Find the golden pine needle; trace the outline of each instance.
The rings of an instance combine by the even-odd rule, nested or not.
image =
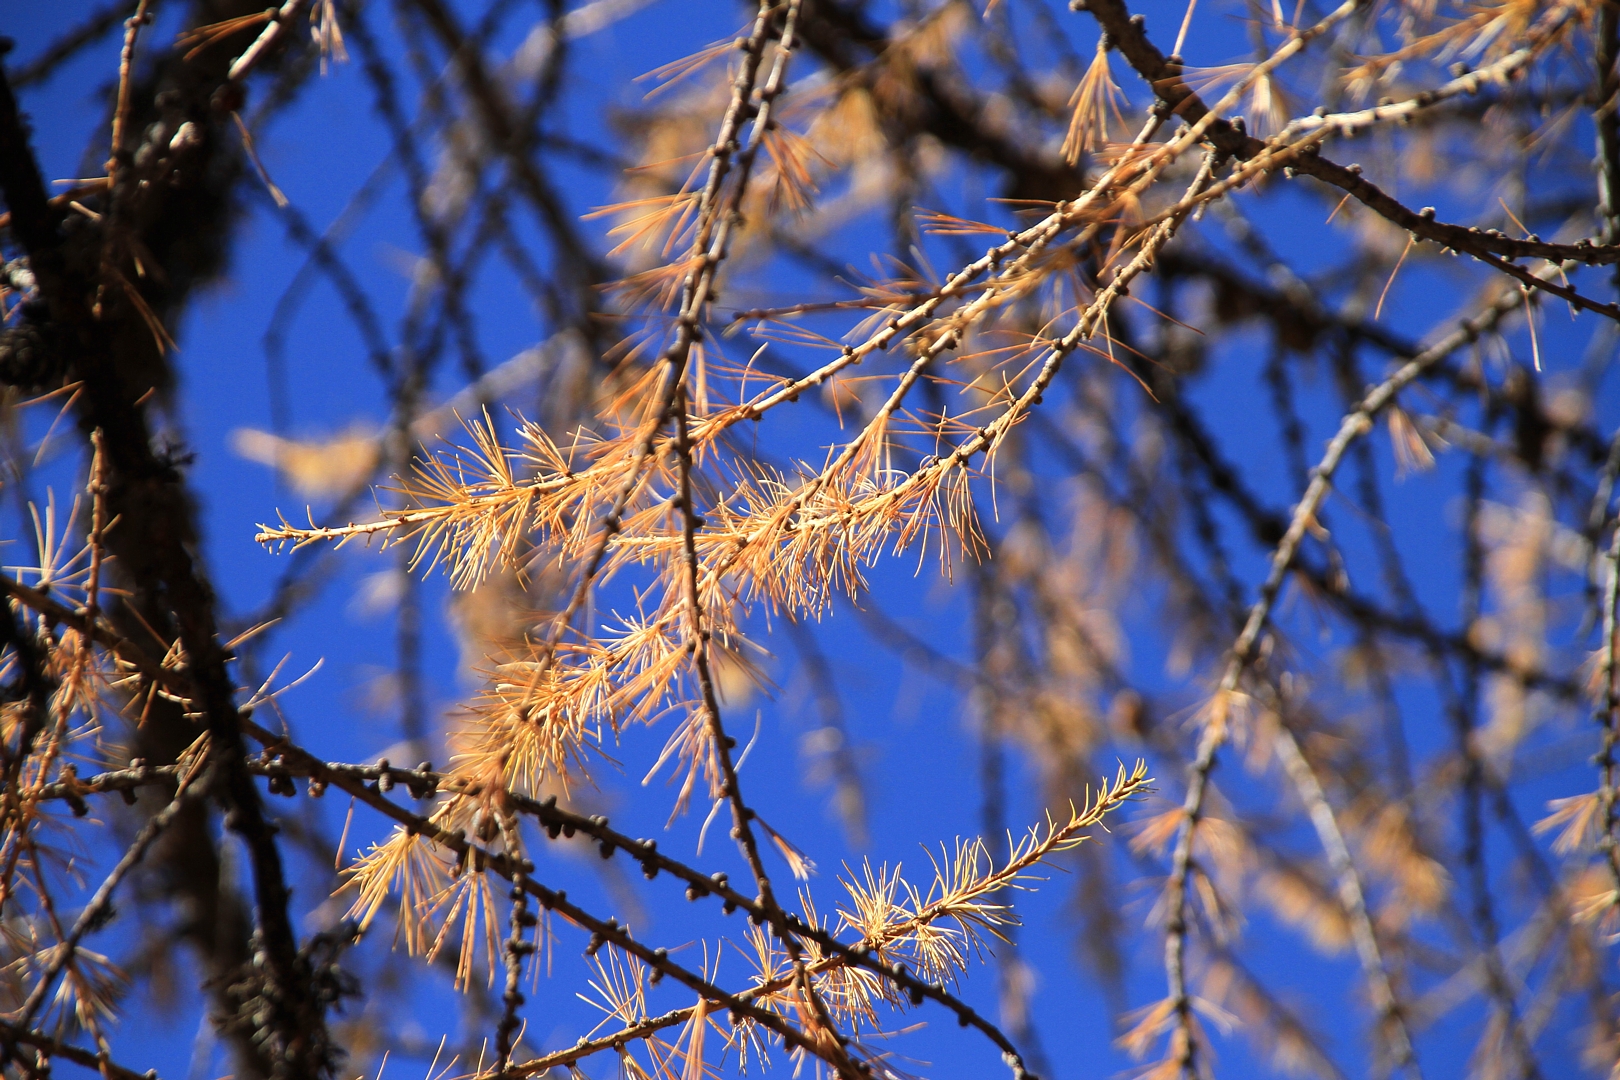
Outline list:
[[[1071,119],[1061,153],[1065,161],[1073,167],[1086,153],[1104,145],[1108,140],[1108,123],[1111,116],[1122,127],[1124,123],[1121,107],[1125,97],[1112,77],[1108,52],[1100,40],[1094,58],[1070,99]]]

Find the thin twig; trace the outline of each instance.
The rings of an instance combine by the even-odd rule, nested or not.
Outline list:
[[[255,65],[260,62],[290,29],[308,0],[286,0],[281,6],[268,12],[268,23],[246,50],[237,57],[228,70],[227,77],[229,81],[238,83],[242,81]]]
[[[0,1018],[0,1045],[27,1045],[43,1052],[52,1058],[60,1058],[118,1080],[156,1080],[156,1069],[141,1073],[114,1062],[103,1053],[94,1053],[62,1042],[43,1033]]]
[[[116,188],[117,172],[125,157],[124,138],[133,103],[131,95],[134,52],[140,28],[150,21],[150,8],[152,0],[140,0],[135,11],[125,22],[125,34],[120,58],[117,95],[111,132],[110,153],[105,166],[108,188]]]
[[[1165,962],[1170,999],[1180,1034],[1178,1052],[1180,1069],[1189,1076],[1195,1072],[1196,1051],[1191,995],[1187,987],[1185,960],[1188,926],[1188,886],[1193,863],[1193,844],[1217,754],[1229,735],[1228,720],[1244,674],[1254,660],[1274,604],[1305,535],[1330,490],[1332,478],[1350,445],[1373,429],[1373,421],[1407,385],[1450,354],[1495,327],[1506,316],[1519,308],[1522,299],[1516,289],[1503,294],[1480,314],[1463,322],[1460,328],[1403,365],[1370,392],[1341,420],[1338,431],[1312,473],[1311,483],[1294,509],[1287,529],[1273,553],[1268,574],[1233,647],[1206,718],[1189,775],[1166,894],[1166,931]]]
[[[1620,681],[1617,677],[1617,610],[1620,606],[1620,528],[1615,528],[1606,552],[1601,561],[1603,588],[1602,611],[1602,644],[1599,649],[1598,684],[1600,697],[1592,718],[1600,730],[1600,744],[1595,760],[1599,769],[1598,799],[1601,831],[1597,841],[1615,891],[1616,902],[1620,902],[1620,796],[1616,782],[1616,746],[1620,744]]]
[[[198,787],[205,795],[210,787],[209,756],[201,753],[181,773],[177,790],[167,806],[148,820],[124,854],[85,906],[70,932],[52,951],[52,956],[24,1003],[12,1018],[15,1024],[25,1028],[30,1025],[56,978],[73,961],[82,938],[104,920],[116,888],[140,862],[163,831],[197,794],[192,791],[193,783],[200,775],[204,780]]]
[[[1380,1035],[1388,1041],[1394,1067],[1419,1080],[1422,1076],[1405,1014],[1393,987],[1388,965],[1377,937],[1367,905],[1364,887],[1333,809],[1291,729],[1280,723],[1273,744],[1308,813],[1337,879],[1338,898],[1347,915],[1361,965],[1371,991],[1371,1003],[1377,1015]]]

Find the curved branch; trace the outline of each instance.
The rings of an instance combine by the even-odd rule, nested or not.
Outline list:
[[[1165,959],[1171,1006],[1182,1034],[1179,1065],[1190,1076],[1194,1070],[1196,1043],[1193,1037],[1192,997],[1186,986],[1185,951],[1189,924],[1187,902],[1193,843],[1218,751],[1229,735],[1227,721],[1243,676],[1254,661],[1273,606],[1306,533],[1331,488],[1332,478],[1350,445],[1373,428],[1373,419],[1395,400],[1397,394],[1429,368],[1489,330],[1522,305],[1521,297],[1510,291],[1444,339],[1413,358],[1366,395],[1342,420],[1323,457],[1313,471],[1311,483],[1293,512],[1289,525],[1273,554],[1269,573],[1234,645],[1207,716],[1192,765],[1166,893],[1167,913]]]

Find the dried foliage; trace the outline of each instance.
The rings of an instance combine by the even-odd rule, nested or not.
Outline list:
[[[1034,980],[1052,928],[1020,917],[1051,870],[1072,871],[1084,962],[1111,996],[1116,1043],[1142,1078],[1216,1076],[1222,1046],[1285,1075],[1620,1075],[1620,663],[1620,444],[1611,374],[1620,328],[1620,8],[1590,0],[1221,5],[1133,12],[1123,0],[765,0],[736,6],[737,34],[658,64],[588,137],[565,135],[575,99],[605,76],[579,55],[647,14],[638,0],[510,3],[137,1],[61,18],[54,45],[0,73],[0,414],[10,563],[0,577],[0,1066],[36,1078],[62,1060],[122,1080],[142,1075],[114,1039],[136,988],[199,991],[236,1077],[312,1078],[371,1070],[391,1052],[431,1057],[430,1080],[617,1071],[628,1080],[696,1080],[780,1064],[852,1080],[933,1072],[907,1056],[913,1017],[950,1016],[1021,1079],[1096,1070],[1043,1055],[1037,1019],[1074,1013]],[[198,492],[173,429],[184,405],[175,344],[200,287],[221,277],[251,198],[306,256],[265,337],[274,430],[239,429],[232,446],[321,510],[264,507],[255,541],[282,560],[267,604],[229,621],[203,563]],[[853,628],[962,699],[982,787],[933,794],[982,804],[983,839],[924,834],[925,871],[869,858],[817,873],[822,844],[775,818],[787,798],[753,783],[743,702],[798,695],[815,716],[802,763],[861,847],[898,769],[859,752],[884,718],[838,660]],[[393,611],[398,661],[379,696],[405,759],[334,760],[264,643],[310,610],[346,546],[374,572],[358,600]],[[371,109],[389,158],[332,225],[316,229],[258,147],[301,95],[337,94],[340,72]],[[288,326],[316,284],[329,290],[382,394],[385,419],[298,438],[288,424]],[[81,177],[50,189],[17,97],[97,49],[110,83]],[[397,181],[415,238],[401,303],[382,307],[343,249],[355,216]],[[469,694],[441,717],[427,703],[424,621],[441,582]],[[497,367],[484,362],[491,279],[533,302],[539,343]],[[643,780],[630,813],[702,822],[690,858],[609,824],[618,773]],[[441,969],[468,1016],[400,1019],[418,971]],[[602,1014],[569,1045],[536,1023],[559,986]],[[906,608],[909,573],[934,579],[961,623]],[[600,854],[603,895],[568,896],[565,857]],[[663,924],[674,890],[714,919],[694,941]],[[326,837],[322,795],[350,796],[340,840]],[[981,961],[997,966],[998,1007],[972,977]],[[717,818],[736,852],[703,851]]]

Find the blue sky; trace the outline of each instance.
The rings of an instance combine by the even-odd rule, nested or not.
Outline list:
[[[832,664],[868,783],[871,837],[865,849],[852,848],[831,812],[828,791],[805,783],[799,741],[818,723],[791,645],[778,634],[767,640],[778,690],[730,708],[732,730],[761,727],[743,779],[762,815],[801,845],[822,869],[811,885],[824,911],[838,895],[834,877],[864,856],[922,870],[926,846],[980,833],[979,758],[970,705],[959,689],[908,666],[873,641],[846,603],[823,621],[818,634]],[[247,199],[229,276],[192,304],[179,331],[177,425],[196,457],[189,476],[205,517],[207,562],[227,612],[242,617],[262,604],[287,562],[252,541],[256,525],[281,511],[300,518],[299,499],[230,449],[234,430],[272,426],[264,340],[276,302],[304,260],[263,198]],[[391,557],[357,548],[342,553],[320,597],[270,636],[265,662],[289,655],[288,673],[322,667],[282,701],[295,731],[308,747],[335,760],[372,759],[400,738],[394,716],[365,709],[367,681],[394,664],[394,635],[388,619],[366,615],[353,600],[366,578],[392,565]],[[316,228],[330,224],[390,151],[356,64],[336,66],[254,136],[268,174]],[[1058,875],[1019,900],[1026,959],[1036,970],[1035,1026],[1061,1080],[1114,1075],[1131,1064],[1113,1045],[1116,1003],[1080,962],[1072,882]],[[637,107],[643,90],[634,77],[736,31],[744,10],[723,0],[659,1],[580,43],[559,126],[593,143],[606,140],[613,110]],[[359,418],[384,421],[387,400],[337,299],[324,285],[307,295],[283,333],[292,434],[327,435]],[[1216,440],[1281,510],[1293,502],[1276,435],[1257,405],[1268,347],[1258,332],[1225,334],[1188,394],[1216,420]],[[1303,947],[1297,935],[1257,913],[1243,933],[1243,958],[1257,972],[1288,988],[1351,1076],[1364,1072],[1367,1012],[1351,993],[1352,957],[1325,958]],[[77,176],[118,51],[111,37],[22,98],[48,178]],[[546,850],[538,873],[605,912],[631,889],[645,912],[636,932],[669,945],[741,934],[713,911],[685,904],[671,883],[606,880],[589,852]],[[202,1002],[188,989],[172,1004],[142,990],[131,999],[118,1042],[120,1059],[168,1078],[219,1075],[229,1064],[194,1052]],[[967,590],[904,557],[885,561],[873,577],[873,603],[959,659],[971,655]],[[395,174],[342,244],[388,328],[398,327],[407,290],[399,255],[421,249]],[[637,787],[666,733],[633,729],[612,752],[623,768],[603,770],[598,798],[622,830],[657,836],[665,850],[691,854],[701,814],[663,830],[669,798]],[[388,971],[374,940],[357,966],[367,980],[399,979],[409,1008],[389,1001],[376,1020],[431,1043],[456,1030],[458,1005],[443,979],[402,964]],[[531,997],[528,1043],[545,1049],[568,1044],[595,1021],[574,992],[585,988],[580,936],[563,931],[551,973]],[[1321,193],[1301,188],[1272,193],[1266,224],[1302,270],[1330,270],[1347,248]],[[948,1015],[924,1009],[893,1021],[928,1026],[893,1043],[924,1075],[945,1078],[991,1076],[1001,1067],[990,1044],[956,1030]],[[484,354],[496,362],[544,339],[550,330],[507,274],[484,273],[472,293]],[[1407,268],[1382,321],[1415,338],[1462,300],[1475,268],[1425,264]],[[1458,455],[1389,489],[1391,518],[1406,537],[1455,533]],[[1155,866],[1138,864],[1128,890],[1127,996],[1132,1007],[1151,1003],[1164,993],[1157,934],[1139,930],[1152,907]],[[457,672],[457,646],[443,618],[448,586],[435,575],[424,581],[427,697],[439,712],[470,691]],[[1155,596],[1144,590],[1131,617],[1130,672],[1179,707],[1193,703],[1190,686],[1165,675],[1166,633],[1154,623]],[[11,60],[30,58],[69,21],[75,5],[0,0],[0,25],[19,43]],[[1540,345],[1551,382],[1576,369],[1594,327],[1550,308]],[[1243,56],[1246,30],[1226,7],[1199,13],[1196,62],[1213,65]],[[1447,547],[1412,544],[1406,549],[1422,593],[1450,612],[1458,574]],[[611,199],[612,178],[560,159],[552,163],[573,212],[581,214]],[[1035,824],[1043,810],[1037,767],[1009,752],[1009,821]],[[1480,1016],[1467,1010],[1452,1034],[1424,1043],[1433,1076],[1458,1076]],[[1312,453],[1333,430],[1337,397],[1325,372],[1301,387]],[[978,202],[991,186],[971,167],[957,167],[942,183],[952,211],[978,217],[1000,212]],[[838,255],[859,266],[889,242],[883,221],[860,218],[835,238]],[[781,429],[802,447],[830,441],[831,423],[807,410]],[[1545,1045],[1549,1076],[1572,1066],[1576,1027],[1571,1017]],[[1452,193],[1401,191],[1407,203],[1436,202],[1455,220],[1490,204],[1483,191],[1470,207]],[[1531,819],[1546,797],[1571,792],[1567,771],[1530,784],[1518,795]],[[997,973],[989,966],[971,969],[963,995],[993,1015]],[[1220,1074],[1245,1076],[1256,1066],[1241,1038],[1221,1039]],[[1264,576],[1264,551],[1235,542],[1234,570],[1251,584]],[[348,833],[348,850],[383,835],[383,824],[361,810]],[[1096,38],[1089,18],[1069,15],[1061,22],[1085,56]],[[330,839],[343,830],[346,804],[330,795],[318,813]],[[1139,4],[1160,34],[1180,19],[1180,5]],[[65,493],[78,463],[63,455],[40,474]],[[741,872],[736,853],[711,840],[701,864]],[[300,911],[327,913],[311,872],[294,900]],[[1449,737],[1439,725],[1413,724],[1414,744],[1436,750]],[[459,372],[445,362],[433,391],[442,398],[459,387]],[[1120,829],[1107,839],[1121,872],[1133,869]],[[786,293],[803,273],[772,269],[769,285]],[[416,1075],[426,1063],[394,1057],[387,1075]],[[538,229],[520,217],[520,242],[544,250]],[[1417,715],[1434,713],[1434,703],[1413,691],[1403,701]],[[527,15],[510,22],[498,47],[515,47]],[[1227,245],[1214,222],[1198,230],[1199,244]],[[178,5],[168,5],[153,35],[172,34]],[[1116,60],[1119,79],[1137,100],[1141,89]],[[1388,440],[1375,440],[1380,463],[1393,472]],[[738,976],[743,957],[729,953],[720,970]],[[1215,508],[1229,535],[1242,535],[1236,519]],[[1165,777],[1165,795],[1180,799],[1180,777]],[[611,1060],[588,1063],[589,1076],[607,1076]],[[684,1003],[672,988],[661,999],[671,1007]],[[1365,540],[1345,542],[1365,556]]]

